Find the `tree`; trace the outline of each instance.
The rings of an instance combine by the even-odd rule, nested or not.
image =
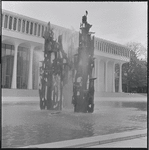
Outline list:
[[[147,61],[147,49],[140,43],[132,42],[128,42],[126,45],[130,50],[135,52],[138,59],[140,60],[141,59],[145,61]]]
[[[122,70],[122,76],[123,88],[125,92],[142,92],[145,87],[147,87],[147,62],[145,60],[141,60],[139,59],[141,55],[145,55],[145,51],[147,50],[142,49],[142,45],[141,47],[140,43],[136,43],[132,42],[133,43],[128,43],[127,46],[131,50],[130,53],[130,62],[124,64]],[[124,88],[125,86],[125,90]]]

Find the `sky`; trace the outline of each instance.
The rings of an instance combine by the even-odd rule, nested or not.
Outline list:
[[[79,31],[80,24],[82,20],[82,16],[85,15],[85,12],[87,9],[88,13],[87,19],[89,24],[93,25],[90,31],[95,32],[95,36],[104,39],[125,45],[128,42],[138,42],[142,44],[147,49],[147,2],[90,2],[64,2],[56,1],[58,2],[36,1],[38,2],[32,1],[27,2],[15,1],[11,2],[7,1],[2,1],[2,9],[3,9],[24,15],[33,18],[43,21],[48,22],[50,21],[53,24],[78,31]]]

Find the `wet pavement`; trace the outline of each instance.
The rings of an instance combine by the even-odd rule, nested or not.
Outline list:
[[[139,101],[135,102],[135,101],[130,102],[118,101],[95,101],[95,109],[94,113],[90,114],[80,113],[74,113],[72,109],[63,109],[63,111],[57,114],[51,114],[52,111],[44,110],[40,110],[39,104],[35,102],[17,103],[11,103],[13,104],[8,103],[2,105],[2,147],[21,147],[30,145],[47,143],[60,141],[74,139],[99,135],[103,135],[107,134],[116,133],[127,131],[146,129],[147,127],[147,101]]]

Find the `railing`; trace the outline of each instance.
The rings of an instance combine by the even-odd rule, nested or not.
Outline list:
[[[20,16],[16,16],[12,14],[5,12],[7,13],[3,12],[2,13],[2,23],[1,21],[2,25],[2,28],[18,32],[34,36],[38,37],[42,37],[44,33],[44,32],[46,29],[47,28],[46,25],[30,19],[28,19],[24,17],[24,18]]]
[[[101,51],[102,52],[111,54],[115,55],[122,56],[129,58],[130,58],[130,50],[126,47],[125,46],[114,43],[107,41],[106,41],[102,39],[100,40],[101,39],[96,39],[95,42],[95,48],[97,51]]]

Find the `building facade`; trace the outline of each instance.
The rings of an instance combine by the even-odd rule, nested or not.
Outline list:
[[[2,9],[2,49],[1,53],[2,59],[2,88],[13,89],[27,89],[31,90],[33,89],[37,90],[39,81],[39,73],[40,61],[42,61],[44,57],[43,56],[44,41],[43,36],[45,29],[46,31],[47,22],[45,22],[35,19],[18,14],[8,11]],[[95,65],[94,76],[98,78],[95,83],[95,91],[111,92],[115,92],[115,65],[118,64],[119,66],[119,84],[118,91],[122,93],[122,65],[130,60],[130,52],[128,48],[122,45],[112,42],[95,37],[95,41],[94,46],[95,50],[94,55],[95,53]],[[68,55],[72,57],[76,53],[79,43],[79,32],[74,31],[52,24],[52,26],[54,33],[54,39],[57,40],[59,35],[63,34],[63,48]]]

